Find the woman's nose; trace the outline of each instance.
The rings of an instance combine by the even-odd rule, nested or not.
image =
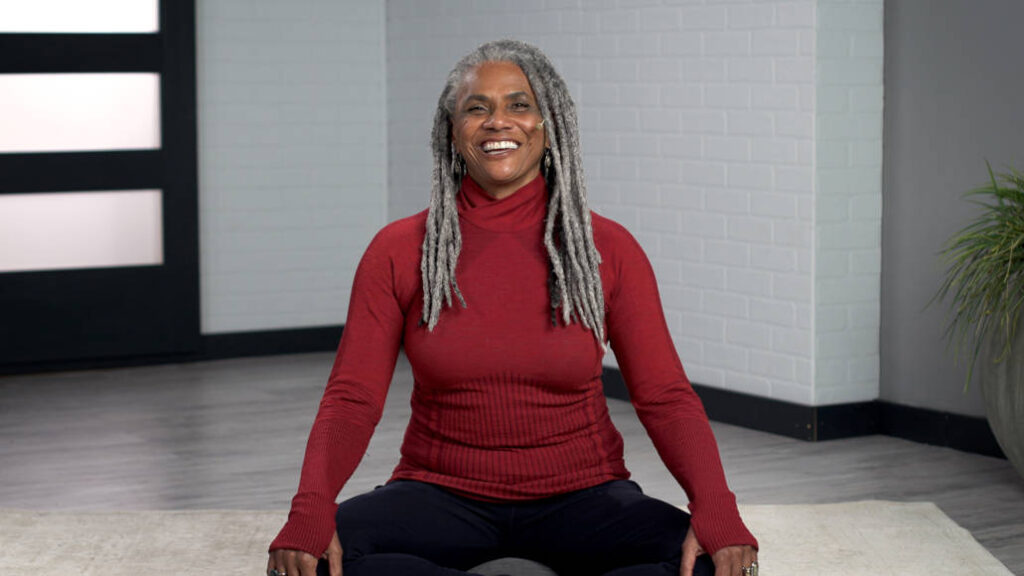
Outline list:
[[[486,119],[483,125],[487,128],[500,129],[510,125],[509,119],[503,110],[498,109],[492,112]]]

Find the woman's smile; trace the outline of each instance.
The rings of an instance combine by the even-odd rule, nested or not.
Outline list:
[[[519,148],[519,143],[509,140],[501,140],[499,141],[486,141],[481,146],[482,150],[489,155],[493,156],[498,155],[509,150],[515,150]]]

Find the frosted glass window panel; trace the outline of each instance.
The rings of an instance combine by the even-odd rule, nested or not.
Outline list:
[[[149,265],[163,264],[162,194],[160,190],[136,190],[134,191],[19,194],[0,194],[0,272],[31,271]]]
[[[160,148],[161,143],[160,110],[160,76],[155,73],[62,73],[58,74],[0,74],[0,153],[23,152],[89,151]]]
[[[0,33],[150,33],[159,31],[159,0],[0,0]]]

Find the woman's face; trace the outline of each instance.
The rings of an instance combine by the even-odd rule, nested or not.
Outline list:
[[[452,124],[452,136],[456,149],[465,160],[469,175],[491,196],[498,199],[508,196],[539,175],[540,165],[547,142],[546,134],[541,123],[542,118],[534,94],[526,77],[518,65],[510,62],[487,62],[480,65],[468,74],[457,94]]]

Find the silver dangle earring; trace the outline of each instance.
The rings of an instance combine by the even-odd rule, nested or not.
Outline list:
[[[545,173],[550,173],[552,161],[552,156],[550,148],[545,148],[543,160],[543,169]]]

